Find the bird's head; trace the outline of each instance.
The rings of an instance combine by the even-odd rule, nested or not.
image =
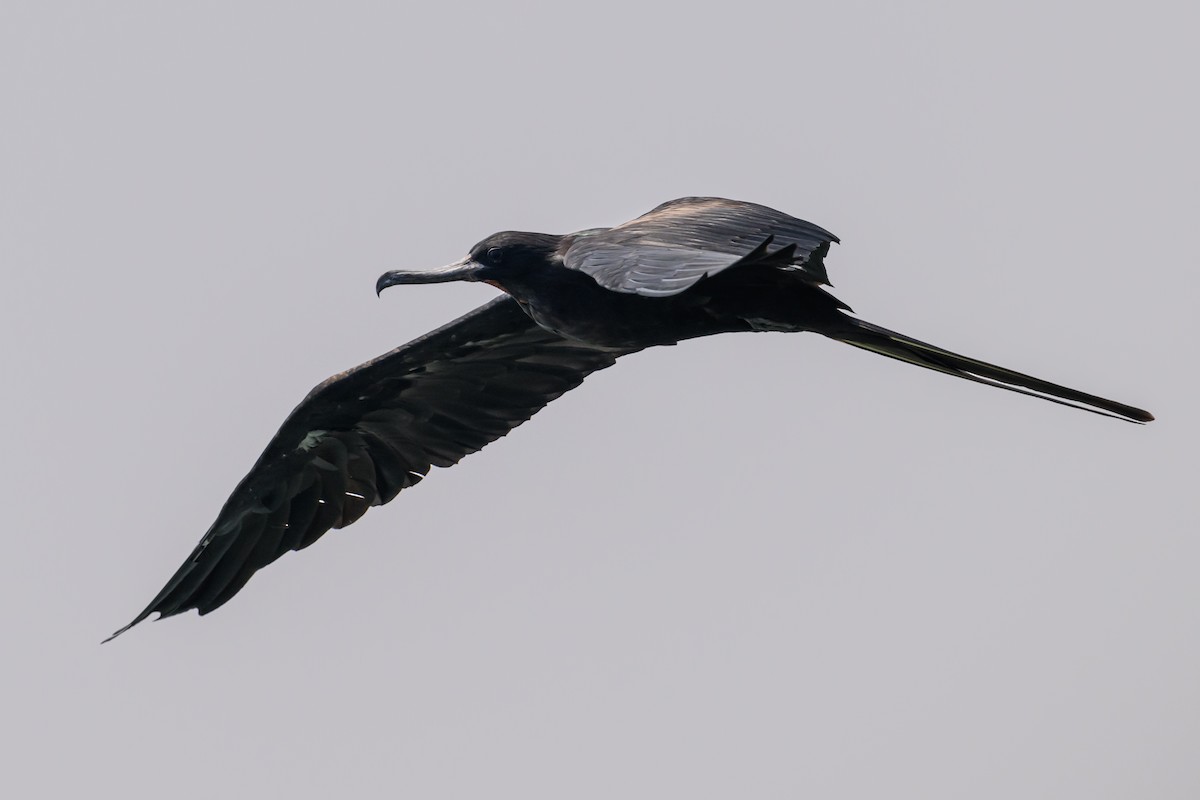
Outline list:
[[[464,258],[439,268],[424,270],[395,270],[382,274],[376,284],[377,294],[387,287],[400,284],[432,283],[456,281],[483,281],[504,289],[506,283],[562,262],[558,250],[564,237],[547,234],[508,231],[494,234],[477,243]]]

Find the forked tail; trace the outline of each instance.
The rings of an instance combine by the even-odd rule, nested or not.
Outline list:
[[[844,326],[822,332],[827,336],[857,347],[912,364],[958,377],[1103,415],[1140,423],[1150,422],[1155,418],[1147,411],[1062,386],[985,362],[963,356],[852,317],[843,317]]]

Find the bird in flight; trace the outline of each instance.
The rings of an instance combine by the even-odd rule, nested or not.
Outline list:
[[[560,235],[502,231],[479,242],[462,260],[434,270],[387,272],[377,280],[377,293],[393,285],[478,280],[502,289],[504,295],[409,343],[321,383],[289,415],[188,558],[148,606],[111,639],[156,613],[162,618],[194,609],[204,615],[229,601],[257,571],[289,551],[307,547],[332,528],[342,528],[424,478],[433,466],[448,467],[507,433],[595,371],[611,366],[620,357],[650,347],[713,334],[746,331],[812,332],[927,369],[1137,423],[1153,420],[1149,412],[961,355],[863,321],[829,293],[824,260],[836,236],[817,226],[761,205],[719,198],[688,197],[670,201],[625,224]]]

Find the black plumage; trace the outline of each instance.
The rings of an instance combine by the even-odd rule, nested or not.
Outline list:
[[[505,434],[592,373],[639,349],[717,333],[744,331],[809,331],[932,370],[1138,423],[1154,419],[1148,412],[960,355],[857,319],[821,286],[829,284],[823,261],[836,237],[817,226],[760,205],[716,198],[682,198],[662,205],[627,224],[564,235],[506,232],[483,239],[463,260],[436,270],[388,272],[378,280],[377,291],[395,284],[462,280],[491,282],[507,294],[410,343],[321,383],[298,405],[233,492],[195,550],[145,610],[113,637],[157,612],[162,618],[193,609],[206,614],[231,599],[255,572],[289,551],[305,548],[331,528],[342,528],[424,478],[433,466],[447,467]]]

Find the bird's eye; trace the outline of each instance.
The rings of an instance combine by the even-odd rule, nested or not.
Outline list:
[[[494,247],[488,249],[486,254],[488,261],[494,264],[502,263],[504,254],[501,248]]]

